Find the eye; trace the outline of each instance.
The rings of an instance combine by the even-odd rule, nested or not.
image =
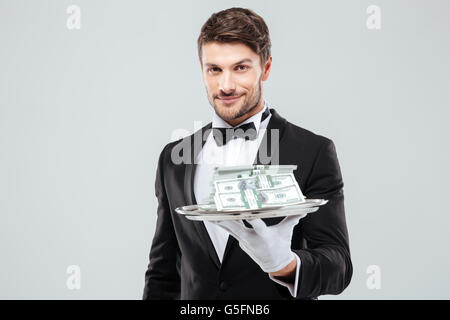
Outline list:
[[[211,73],[215,73],[220,71],[220,68],[216,67],[212,67],[208,69],[208,72]]]
[[[239,71],[244,71],[248,69],[249,67],[245,65],[239,65],[235,68]]]

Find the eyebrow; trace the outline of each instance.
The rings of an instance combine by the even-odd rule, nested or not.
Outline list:
[[[254,61],[250,60],[252,59],[247,58],[243,59],[233,64],[233,65],[237,65],[245,63],[251,63]],[[218,65],[211,63],[205,63],[206,66],[211,67],[218,67]]]

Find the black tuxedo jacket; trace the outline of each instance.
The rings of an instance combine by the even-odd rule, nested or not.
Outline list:
[[[148,267],[145,273],[145,283],[143,299],[294,299],[285,287],[276,283],[241,249],[237,240],[230,235],[221,264],[203,222],[189,220],[175,212],[175,208],[196,203],[193,188],[193,180],[196,167],[194,160],[204,144],[204,138],[211,128],[210,123],[190,136],[168,144],[160,154],[155,183],[155,193],[158,200],[156,229],[150,250]],[[340,294],[350,283],[353,269],[350,254],[344,207],[343,182],[334,144],[330,139],[313,133],[289,122],[278,114],[275,109],[271,109],[272,116],[261,144],[269,143],[269,160],[277,156],[280,164],[297,164],[297,169],[294,174],[304,195],[308,198],[320,198],[329,200],[326,205],[302,219],[294,229],[291,248],[300,257],[301,263],[296,299],[315,299],[322,294]],[[279,145],[278,151],[270,145],[272,129],[278,129]],[[182,156],[184,160],[180,163],[171,161],[173,153]],[[267,164],[266,157],[262,163],[259,154],[254,163]]]

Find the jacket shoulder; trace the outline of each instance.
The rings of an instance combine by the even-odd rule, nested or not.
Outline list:
[[[321,148],[321,147],[334,144],[331,138],[325,136],[299,126],[288,121],[286,121],[286,130],[287,136],[295,139],[296,141],[304,143],[313,148]]]

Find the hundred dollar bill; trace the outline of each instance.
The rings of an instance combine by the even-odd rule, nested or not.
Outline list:
[[[233,179],[219,179],[212,182],[210,195],[201,202],[205,203],[209,203],[214,202],[214,196],[216,192],[235,192],[247,188],[265,189],[269,188],[280,187],[296,184],[296,180],[292,173],[287,173],[283,174],[260,174],[249,177],[245,177]]]
[[[290,173],[296,170],[297,166],[293,165],[279,166],[275,165],[271,166],[264,165],[255,165],[253,166],[217,167],[213,174],[213,180],[222,179],[229,179],[234,178],[249,177],[260,174],[271,174]]]
[[[285,176],[291,174],[297,169],[297,165],[245,165],[243,166],[229,166],[215,167],[209,186],[210,190],[209,195],[202,200],[202,204],[208,205],[207,207],[215,206],[215,194],[219,191],[224,193],[225,189],[217,190],[216,181],[234,180],[247,178],[251,180],[240,180],[232,184],[232,185],[220,183],[223,188],[227,188],[229,193],[236,188],[236,183],[239,183],[241,189],[246,186],[249,187],[254,186],[259,189],[264,188],[281,187],[289,185],[290,183],[297,184],[294,177],[290,178]],[[285,175],[283,180],[279,178],[272,180],[273,176],[280,176]]]
[[[237,166],[219,167],[215,167],[210,186],[211,190],[210,197],[208,197],[208,200],[212,200],[215,192],[214,187],[214,180],[232,179],[249,177],[253,177],[257,175],[272,175],[286,173],[291,173],[298,167],[295,165],[251,165],[249,166]]]
[[[220,172],[238,171],[257,170],[279,169],[285,169],[294,171],[297,167],[297,165],[250,165],[246,166],[232,166],[214,167],[215,171]]]
[[[246,189],[239,192],[223,193],[215,193],[215,201],[217,209],[222,211],[231,210],[254,209],[287,205],[301,203],[305,201],[304,197],[297,185],[291,185],[291,186],[280,188],[255,190],[257,189]]]
[[[288,186],[296,184],[296,180],[292,173],[288,174],[268,175],[257,175],[253,177],[233,179],[218,180],[214,181],[215,187],[215,191],[219,193],[235,192],[247,189],[260,189],[279,188]]]

